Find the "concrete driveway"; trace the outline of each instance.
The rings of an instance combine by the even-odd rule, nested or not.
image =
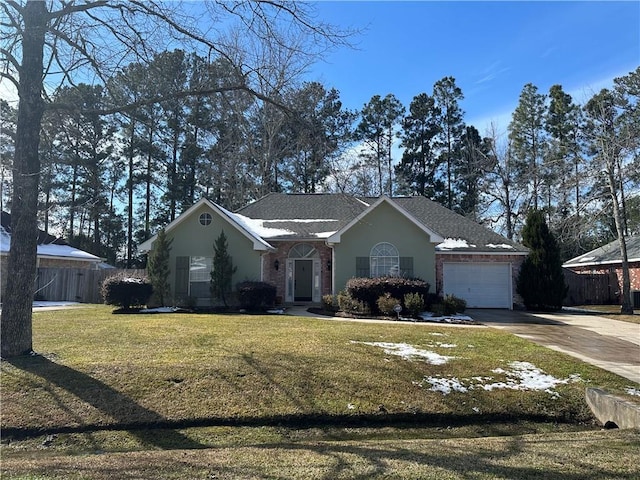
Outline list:
[[[473,309],[466,312],[474,319],[490,327],[499,328],[544,346],[570,355],[636,382],[640,384],[640,324],[618,321],[589,314],[569,313],[532,313],[517,311]]]

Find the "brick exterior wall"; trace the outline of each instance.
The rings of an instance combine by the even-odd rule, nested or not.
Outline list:
[[[441,294],[443,289],[443,263],[511,263],[512,267],[513,300],[515,304],[522,303],[520,298],[516,291],[516,284],[521,265],[526,257],[526,255],[502,255],[480,254],[455,254],[451,253],[443,254],[436,253],[436,289],[435,293]]]
[[[331,294],[332,290],[332,278],[331,271],[326,267],[332,258],[332,250],[322,241],[288,241],[278,242],[272,241],[272,245],[276,246],[279,250],[267,253],[264,257],[264,281],[271,283],[276,285],[276,296],[284,302],[286,290],[286,262],[289,256],[290,250],[296,245],[303,243],[311,245],[316,248],[319,254],[321,266],[321,289],[322,295]],[[277,258],[279,264],[279,268],[277,271],[274,266]]]

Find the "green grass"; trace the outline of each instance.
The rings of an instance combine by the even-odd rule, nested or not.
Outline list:
[[[583,309],[587,311],[594,312],[606,318],[633,323],[640,324],[640,310],[634,310],[634,315],[624,315],[620,313],[620,305],[583,305],[575,307],[576,308]]]
[[[117,471],[120,478],[151,478],[161,465],[173,465],[162,478],[207,478],[207,471],[220,471],[219,478],[322,478],[383,477],[403,465],[450,461],[447,449],[437,449],[434,439],[468,443],[460,466],[485,450],[506,473],[530,455],[546,456],[542,464],[549,467],[547,453],[526,453],[548,448],[543,441],[528,434],[568,435],[566,442],[582,443],[572,433],[599,430],[584,401],[584,387],[595,385],[622,396],[631,381],[497,330],[481,327],[461,328],[423,324],[381,324],[280,316],[163,314],[159,315],[112,315],[110,307],[92,306],[34,314],[34,349],[41,355],[2,362],[2,478],[109,478],[106,472]],[[474,377],[492,377],[491,383],[507,379],[495,369],[507,369],[512,361],[530,362],[547,374],[560,379],[579,378],[554,387],[554,391],[484,390]],[[386,354],[382,348],[361,342],[403,343],[455,358],[439,366]],[[445,395],[431,389],[425,378],[458,378],[473,389]],[[583,447],[597,450],[604,445],[631,446],[630,437],[597,432]],[[442,477],[418,467],[406,470],[425,478],[464,478],[455,468]],[[325,469],[336,470],[336,476],[317,476]],[[620,456],[614,453],[610,461],[612,473]],[[489,440],[483,437],[510,436],[511,440]],[[140,473],[145,461],[150,473],[148,477]],[[291,475],[282,473],[283,463],[289,464]],[[514,453],[514,443],[528,446]],[[625,460],[619,471],[631,469]],[[378,466],[377,456],[387,458]]]

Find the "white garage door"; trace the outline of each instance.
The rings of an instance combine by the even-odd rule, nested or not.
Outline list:
[[[451,294],[466,300],[468,308],[512,308],[511,265],[507,263],[443,263],[443,294]]]

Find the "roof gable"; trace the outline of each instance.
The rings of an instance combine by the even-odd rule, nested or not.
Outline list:
[[[419,221],[410,213],[398,205],[391,199],[385,195],[383,195],[375,202],[335,233],[327,238],[327,243],[340,243],[342,235],[373,211],[383,204],[388,204],[404,217],[428,235],[431,243],[438,243],[444,240],[441,236],[429,228],[423,223]]]
[[[169,233],[174,230],[182,223],[199,209],[204,204],[239,231],[250,240],[252,241],[254,250],[273,250],[274,248],[260,236],[265,232],[259,230],[249,221],[241,215],[230,212],[205,198],[202,198],[165,227],[165,232]],[[149,252],[158,235],[155,235],[138,246],[139,250],[144,253]]]

